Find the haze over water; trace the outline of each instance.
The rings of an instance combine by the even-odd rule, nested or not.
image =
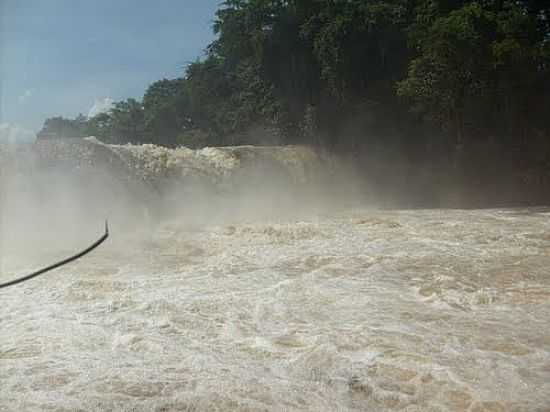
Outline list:
[[[546,411],[550,405],[550,222],[550,209],[424,210],[377,210],[364,200],[345,198],[346,190],[319,186],[314,177],[319,166],[326,166],[327,159],[304,148],[236,148],[172,151],[151,146],[105,146],[93,141],[70,145],[58,143],[34,153],[35,171],[20,167],[11,176],[17,184],[3,185],[3,268],[0,281],[5,281],[76,251],[101,234],[104,212],[114,226],[108,243],[76,263],[39,278],[1,292],[0,395],[2,410],[170,410],[424,411]],[[109,174],[90,179],[95,166],[111,164]],[[77,178],[66,178],[66,167],[81,171]],[[148,211],[151,204],[162,205],[160,216]],[[58,177],[44,186],[43,173]]]

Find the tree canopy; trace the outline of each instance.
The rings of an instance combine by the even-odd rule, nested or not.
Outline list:
[[[461,146],[488,136],[497,136],[502,141],[525,144],[531,135],[549,132],[550,84],[550,8],[545,0],[525,0],[226,0],[216,13],[213,29],[217,37],[207,48],[205,57],[190,64],[180,78],[159,80],[148,87],[141,102],[131,99],[116,103],[110,111],[91,118],[64,119],[59,117],[46,120],[40,137],[77,137],[91,133],[108,142],[154,143],[169,146],[186,145],[192,146],[261,143],[251,131],[263,130],[277,137],[279,143],[305,142],[337,150],[354,150],[362,146],[390,145],[396,142],[410,140],[424,143],[429,129],[431,138],[450,146]]]

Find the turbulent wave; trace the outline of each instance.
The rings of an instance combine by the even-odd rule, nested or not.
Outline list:
[[[70,244],[77,240],[84,241],[96,235],[97,224],[108,218],[116,232],[134,236],[137,231],[150,232],[150,225],[166,219],[185,217],[188,224],[200,224],[223,220],[230,216],[234,220],[288,213],[295,214],[330,200],[343,198],[327,192],[328,187],[338,188],[340,193],[345,185],[327,184],[334,176],[334,158],[304,146],[259,147],[254,146],[216,147],[193,150],[183,147],[171,149],[150,144],[138,145],[110,145],[91,137],[82,139],[39,140],[31,144],[6,145],[0,147],[0,186],[1,214],[4,218],[2,238],[17,249],[29,242],[30,233],[38,248],[45,244],[51,247],[51,227],[68,232],[56,237]]]
[[[1,295],[0,318],[0,411],[116,410],[125,411],[400,411],[415,412],[548,411],[550,396],[550,237],[549,210],[446,210],[380,211],[362,209],[292,220],[265,219],[238,223],[206,225],[197,231],[173,222],[156,226],[148,243],[120,245],[118,230],[103,248],[49,276],[26,282]],[[24,263],[15,262],[6,266],[5,277]]]
[[[210,148],[197,151],[150,146],[115,146],[89,139],[14,146],[2,151],[0,283],[71,254],[96,237],[106,216],[112,224],[111,238],[94,253],[47,276],[23,283],[0,296],[0,411],[76,410],[239,411],[546,411],[550,397],[550,277],[550,210],[441,210],[377,211],[370,208],[326,210],[330,201],[342,203],[347,186],[332,175],[334,161],[305,147],[252,147]]]
[[[198,150],[193,150],[183,147],[172,149],[151,144],[137,145],[114,145],[104,144],[94,137],[83,139],[43,140],[33,144],[0,148],[2,165],[14,167],[20,173],[46,169],[61,168],[72,173],[79,173],[92,170],[108,171],[113,178],[124,179],[130,182],[140,182],[157,190],[168,181],[172,182],[197,182],[223,187],[231,187],[244,178],[248,183],[269,177],[270,181],[277,179],[289,184],[307,184],[318,178],[320,170],[326,170],[328,158],[305,146],[268,147],[245,146],[231,147],[210,147]]]

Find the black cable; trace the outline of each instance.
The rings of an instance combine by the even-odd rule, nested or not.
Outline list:
[[[107,239],[109,235],[108,223],[109,222],[105,221],[105,233],[95,242],[87,248],[76,254],[72,256],[30,274],[10,281],[5,283],[0,283],[0,289],[5,287],[12,286],[17,284],[31,279],[61,266],[71,262],[87,254],[96,248]]]

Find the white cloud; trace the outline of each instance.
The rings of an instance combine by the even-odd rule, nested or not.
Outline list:
[[[108,97],[107,98],[96,100],[94,104],[89,111],[88,116],[90,118],[95,116],[101,113],[109,111],[113,107],[114,101],[114,100]]]
[[[36,134],[30,130],[24,129],[16,125],[12,125],[7,123],[0,123],[0,143],[5,143],[26,142],[35,140]]]
[[[34,94],[34,90],[32,89],[26,89],[23,94],[18,97],[19,102],[22,103],[23,103],[28,99]]]

